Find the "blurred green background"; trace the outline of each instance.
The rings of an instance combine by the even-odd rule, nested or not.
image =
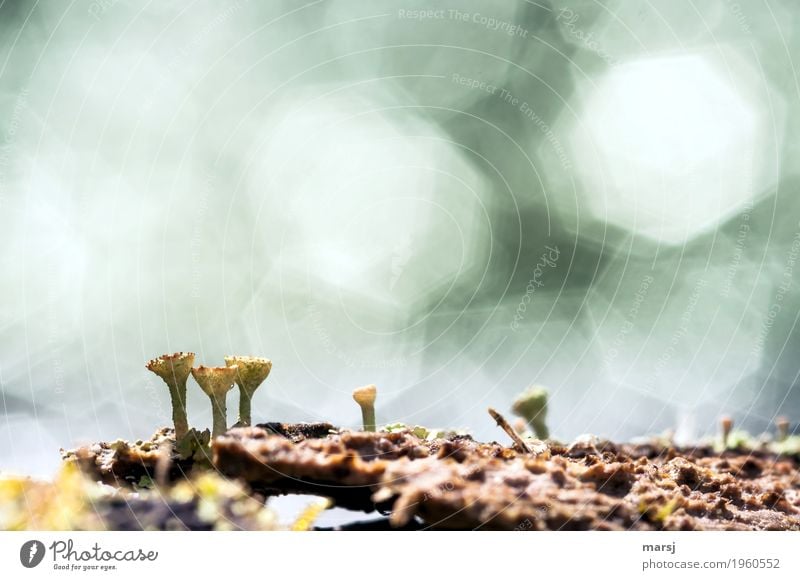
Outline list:
[[[0,1],[0,458],[0,469],[45,474],[58,464],[57,448],[100,439],[144,437],[169,420],[167,389],[143,368],[146,360],[165,352],[192,350],[204,364],[221,364],[224,354],[265,355],[274,361],[273,373],[254,399],[254,417],[263,420],[325,420],[351,427],[361,419],[349,391],[371,381],[379,386],[378,421],[468,428],[479,438],[504,439],[485,412],[488,405],[507,411],[513,395],[533,383],[551,388],[551,433],[566,439],[588,431],[620,440],[672,429],[687,442],[712,431],[721,412],[756,433],[769,428],[777,414],[800,418],[797,262],[800,246],[798,167],[800,84],[793,56],[800,54],[800,6],[794,1],[477,1],[128,1],[16,2]],[[204,428],[212,422],[206,397],[190,384],[189,421]]]

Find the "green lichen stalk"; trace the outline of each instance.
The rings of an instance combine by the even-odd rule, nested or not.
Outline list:
[[[544,440],[549,438],[549,430],[546,423],[548,391],[541,387],[530,387],[515,400],[512,407],[513,412],[527,421],[538,439]]]
[[[183,438],[188,432],[189,428],[186,407],[186,384],[194,362],[194,353],[179,352],[168,355],[164,355],[148,362],[146,368],[160,377],[167,385],[169,390],[172,408],[172,414],[176,440]]]
[[[353,391],[353,398],[360,407],[362,412],[363,430],[369,432],[376,432],[376,426],[375,404],[377,392],[376,386],[373,384],[358,388]]]
[[[252,422],[251,406],[253,394],[269,375],[273,364],[269,359],[249,356],[227,356],[224,361],[228,367],[234,366],[238,367],[235,380],[240,392],[238,425],[250,426]]]
[[[777,440],[780,442],[785,442],[789,435],[790,425],[788,418],[784,416],[781,416],[776,419],[777,435]]]
[[[732,418],[728,416],[724,416],[720,418],[721,435],[722,447],[725,449],[731,446],[731,435],[733,428],[734,423]]]
[[[213,421],[212,439],[222,435],[227,431],[227,394],[233,387],[238,367],[234,365],[223,367],[210,367],[200,366],[191,370],[192,375],[202,390],[211,400]]]

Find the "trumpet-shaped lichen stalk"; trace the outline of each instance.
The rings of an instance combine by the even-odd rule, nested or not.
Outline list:
[[[537,438],[543,440],[549,438],[549,431],[546,424],[547,404],[548,393],[546,389],[539,387],[530,387],[516,398],[512,406],[512,411],[519,416],[526,420],[533,430]]]
[[[733,427],[734,423],[732,418],[728,416],[724,416],[720,418],[720,423],[722,435],[722,442],[723,446],[727,448],[729,444],[729,440]]]
[[[159,376],[168,386],[171,400],[173,421],[176,440],[179,440],[188,433],[188,422],[186,408],[186,384],[194,362],[194,353],[179,352],[169,355],[165,355],[147,362],[146,368]]]
[[[267,377],[271,371],[272,363],[270,359],[246,356],[227,356],[224,361],[228,367],[235,365],[238,369],[235,380],[240,392],[238,424],[247,426],[251,425],[251,402],[254,393]]]
[[[210,367],[200,366],[191,370],[192,375],[202,390],[209,396],[212,406],[213,423],[212,434],[213,438],[223,435],[227,430],[227,407],[226,400],[227,394],[233,387],[238,367],[235,365],[223,367]]]
[[[790,425],[788,418],[784,416],[781,416],[776,419],[776,425],[778,433],[778,441],[781,442],[785,441],[788,437],[789,433]]]
[[[376,426],[375,403],[377,392],[375,384],[371,384],[366,386],[358,388],[353,391],[353,398],[360,407],[362,412],[363,430],[370,432],[376,431]]]

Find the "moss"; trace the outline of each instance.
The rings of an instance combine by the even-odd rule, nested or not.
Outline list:
[[[196,464],[211,466],[211,460],[209,448],[211,437],[211,432],[207,429],[202,431],[192,428],[185,436],[176,442],[175,450],[181,460],[191,459]]]

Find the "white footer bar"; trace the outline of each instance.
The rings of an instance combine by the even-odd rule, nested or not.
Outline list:
[[[188,578],[188,574],[200,574],[197,578],[259,577],[383,580],[408,579],[410,572],[419,578],[450,577],[509,579],[527,577],[548,578],[576,578],[585,573],[617,578],[799,578],[800,532],[446,532],[32,532],[1,532],[0,537],[0,577],[7,578],[81,577],[146,579],[151,578]]]

